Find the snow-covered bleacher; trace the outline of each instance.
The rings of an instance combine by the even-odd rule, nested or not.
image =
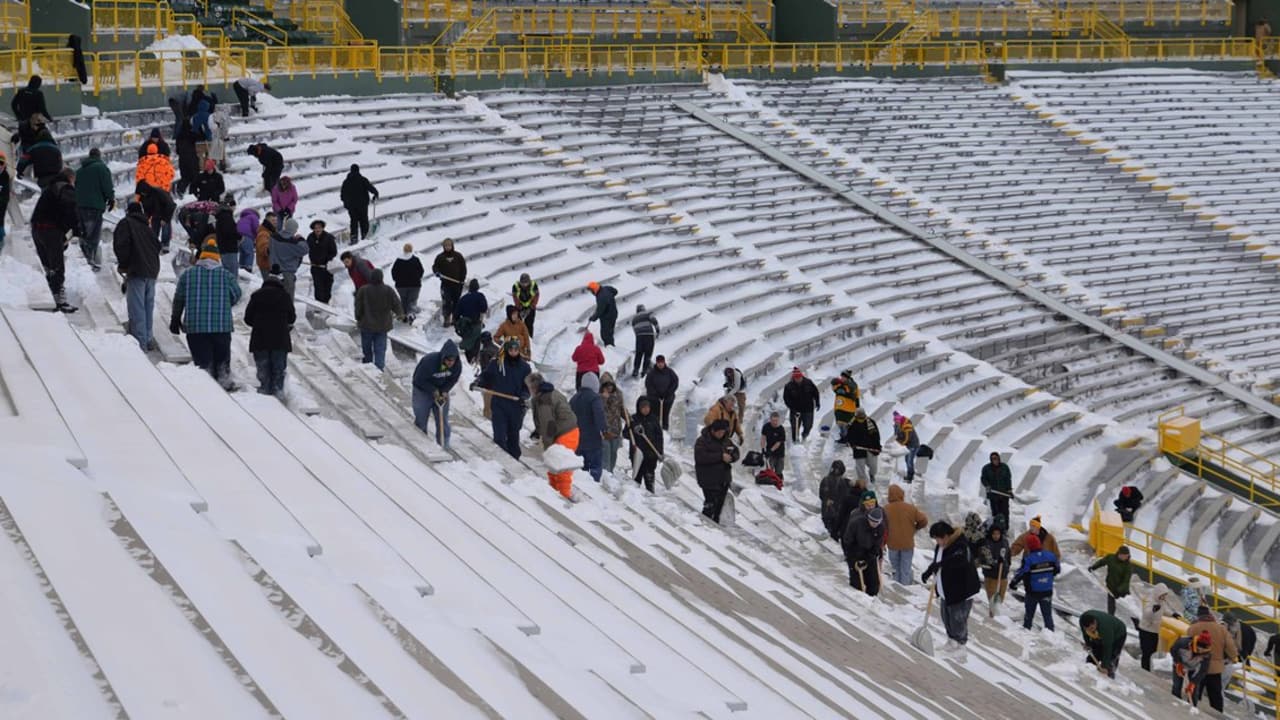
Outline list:
[[[629,376],[630,311],[642,302],[662,319],[660,347],[683,377],[669,451],[687,470],[677,486],[651,499],[624,480],[596,486],[579,474],[580,503],[568,504],[546,485],[536,450],[518,462],[494,450],[476,401],[459,389],[454,404],[454,452],[446,455],[412,426],[407,383],[416,354],[443,342],[429,286],[417,326],[397,328],[386,373],[359,365],[345,278],[328,310],[301,303],[286,402],[222,389],[183,361],[181,340],[165,337],[158,357],[146,358],[120,330],[124,307],[115,278],[92,274],[71,249],[68,287],[85,310],[69,318],[21,309],[40,284],[26,232],[12,230],[0,273],[20,289],[0,292],[0,441],[17,472],[0,474],[0,522],[11,540],[0,551],[12,581],[1,594],[31,621],[11,629],[14,651],[0,654],[0,674],[25,692],[0,694],[0,716],[386,717],[780,717],[1023,717],[1031,704],[1060,717],[1164,717],[1176,712],[1163,679],[1130,669],[1117,684],[1082,671],[1070,618],[1056,636],[1020,635],[1014,621],[975,610],[969,653],[941,664],[908,649],[928,594],[891,585],[877,601],[851,591],[838,549],[815,524],[813,488],[837,450],[827,437],[792,452],[786,491],[743,488],[733,529],[703,522],[687,444],[730,364],[749,377],[748,438],[775,406],[791,366],[800,364],[819,385],[851,368],[886,436],[892,410],[907,411],[938,456],[911,493],[934,517],[980,508],[977,475],[990,450],[1005,450],[1016,475],[1015,527],[1041,513],[1079,564],[1087,555],[1080,536],[1063,527],[1086,513],[1093,497],[1135,480],[1149,498],[1140,526],[1271,578],[1280,524],[1270,513],[1176,473],[1123,442],[1147,434],[1157,414],[1179,404],[1231,438],[1263,444],[1277,439],[1259,413],[1036,302],[694,117],[680,103],[697,106],[826,173],[991,265],[1122,327],[1135,316],[1127,291],[1175,292],[1095,239],[1130,227],[1133,239],[1191,282],[1212,283],[1219,265],[1250,281],[1254,270],[1221,233],[1177,210],[1009,97],[978,83],[799,83],[797,89],[713,80],[708,84],[485,93],[455,101],[433,96],[272,100],[233,128],[227,184],[246,208],[268,204],[245,144],[263,140],[282,150],[301,194],[298,217],[346,227],[337,187],[354,161],[379,187],[375,237],[354,247],[384,268],[408,241],[427,259],[451,236],[500,317],[514,279],[528,271],[542,286],[534,359],[561,388],[572,387],[570,354],[591,311],[588,280],[620,289],[618,347],[607,352],[609,371]],[[158,110],[78,120],[67,158],[108,147],[120,195],[130,190],[134,147],[121,138],[169,122]],[[243,385],[252,377],[246,328],[237,324],[232,368]],[[1215,259],[1191,264],[1154,241],[1185,229],[1179,240]],[[173,278],[164,263],[155,325],[163,335]],[[1105,595],[1080,577],[1068,600],[1083,608]],[[1111,224],[1084,226],[1103,207]],[[154,646],[128,637],[152,629]],[[639,384],[619,382],[632,403]],[[1051,188],[1072,196],[1055,206]]]

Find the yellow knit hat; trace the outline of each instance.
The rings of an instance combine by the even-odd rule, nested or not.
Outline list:
[[[197,259],[202,260],[209,259],[221,262],[221,255],[217,246],[216,241],[211,240],[207,240],[201,249]]]

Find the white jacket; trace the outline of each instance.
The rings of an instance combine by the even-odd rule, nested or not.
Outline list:
[[[1182,605],[1181,598],[1166,585],[1161,583],[1154,586],[1142,600],[1142,612],[1138,626],[1141,630],[1149,632],[1159,632],[1163,617],[1175,617],[1179,615]]]

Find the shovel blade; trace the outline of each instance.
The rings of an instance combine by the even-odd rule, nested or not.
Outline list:
[[[665,487],[669,490],[675,486],[679,480],[681,475],[681,470],[678,462],[669,458],[663,461],[661,469],[661,478]]]
[[[912,632],[911,641],[913,646],[925,654],[932,657],[934,653],[932,637],[925,625]]]

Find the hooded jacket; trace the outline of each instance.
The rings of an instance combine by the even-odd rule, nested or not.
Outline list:
[[[462,363],[456,343],[451,339],[446,341],[439,351],[425,355],[416,366],[412,380],[413,389],[423,392],[444,394],[450,392],[461,376]],[[452,357],[456,360],[450,368],[444,364],[444,358]]]
[[[1138,626],[1140,630],[1157,634],[1161,628],[1163,617],[1179,617],[1182,606],[1181,600],[1165,583],[1159,583],[1153,587],[1150,593],[1142,599],[1142,610]]]
[[[707,427],[718,420],[725,420],[729,425],[730,435],[738,435],[740,442],[743,437],[742,427],[736,411],[736,403],[732,402],[724,403],[723,398],[715,403],[704,416],[703,423]]]
[[[634,333],[637,337],[642,336],[651,336],[656,337],[660,335],[660,327],[658,321],[652,312],[645,310],[643,305],[640,305],[636,314],[633,318],[631,323]]]
[[[1104,667],[1109,668],[1114,666],[1116,658],[1115,654],[1119,645],[1123,642],[1127,635],[1126,625],[1117,618],[1100,610],[1088,610],[1080,615],[1079,622],[1082,632],[1082,636],[1086,644],[1096,651],[1095,659]],[[1083,630],[1087,623],[1096,620],[1099,639],[1095,641],[1090,639]]]
[[[196,104],[195,112],[191,116],[191,128],[196,139],[201,142],[206,142],[212,139],[212,134],[209,125],[209,120],[212,113],[212,107],[207,99],[201,99]]]
[[[1020,583],[1025,582],[1027,592],[1038,597],[1042,597],[1053,594],[1054,579],[1061,571],[1058,558],[1051,552],[1041,549],[1024,554],[1020,568],[1015,574],[1010,584],[1011,589]]]
[[[604,354],[594,342],[594,335],[589,331],[585,331],[581,341],[572,354],[571,358],[575,363],[577,373],[599,373],[601,365],[605,362]]]
[[[796,413],[815,412],[820,409],[820,394],[815,384],[805,376],[798,379],[793,378],[784,386],[783,393],[784,403],[789,410]]]
[[[274,276],[268,276],[260,288],[251,295],[246,308],[244,319],[246,324],[252,328],[250,340],[250,352],[261,352],[276,351],[291,352],[291,328],[296,320],[296,311],[293,301],[281,281]]]
[[[493,396],[491,402],[495,406],[506,405],[509,409],[530,398],[530,392],[524,383],[531,372],[530,364],[521,357],[511,358],[506,351],[500,351],[497,357],[486,366],[477,381],[477,386],[502,394],[519,398],[522,400],[514,401],[498,396]],[[552,441],[559,436],[551,437]]]
[[[667,400],[668,406],[674,398],[679,385],[679,378],[677,374],[668,364],[664,369],[653,366],[645,378],[645,391],[651,397]]]
[[[257,210],[250,208],[245,208],[240,211],[237,223],[237,232],[243,238],[256,239],[260,218]]]
[[[984,578],[991,580],[1001,578],[1006,580],[1010,579],[1010,550],[1008,540],[1003,528],[993,526],[989,528],[981,544],[978,548],[978,564],[982,571]],[[999,530],[1001,537],[996,539],[993,534]]]
[[[122,275],[135,278],[152,279],[157,278],[160,266],[160,242],[150,227],[144,214],[138,210],[127,214],[117,224],[113,232],[113,247],[118,267]]]
[[[138,161],[136,169],[136,181],[143,182],[156,189],[167,193],[172,185],[175,173],[174,168],[168,157],[160,154],[155,150],[155,146],[148,146],[147,155]]]
[[[283,176],[271,190],[270,196],[273,210],[279,215],[284,214],[295,215],[298,198],[298,191],[296,187],[288,176]]]
[[[41,191],[30,219],[33,226],[39,225],[56,227],[60,232],[65,233],[76,229],[79,224],[74,187],[64,178],[60,176]]]
[[[617,290],[611,286],[604,285],[599,287],[595,293],[595,308],[588,321],[603,320],[609,319],[616,320],[618,313],[616,302]]]
[[[831,471],[820,481],[819,494],[822,521],[832,539],[839,540],[848,516],[842,514],[842,510],[851,510],[853,506],[846,506],[846,500],[851,495],[860,496],[865,487],[860,484],[856,485],[844,476],[846,468],[842,461],[833,461]]]
[[[88,208],[100,211],[105,211],[108,204],[114,202],[114,190],[112,174],[106,164],[100,158],[86,157],[82,161],[76,175],[75,187],[78,207]]]
[[[38,182],[45,184],[62,170],[64,161],[62,151],[47,128],[38,132],[33,143],[22,148],[16,171],[20,176],[27,166],[31,167],[34,175]]]
[[[278,265],[281,271],[286,274],[296,274],[304,258],[308,255],[309,249],[307,244],[301,236],[287,234],[287,228],[272,234],[270,242],[269,261],[271,265]],[[294,226],[292,220],[285,222],[286,228]]]
[[[392,265],[391,272],[394,285],[398,288],[420,288],[425,271],[420,259],[414,254],[410,253],[395,260]]]
[[[394,289],[384,284],[382,270],[374,269],[369,283],[356,292],[354,312],[359,328],[363,331],[379,333],[389,332],[394,326],[395,319],[403,316],[403,311],[398,294]]]
[[[578,427],[577,417],[566,398],[549,383],[540,383],[537,394],[532,401],[533,418],[535,428],[538,432],[543,448],[549,448],[562,435]]]
[[[41,88],[43,79],[37,75],[33,75],[26,86],[18,90],[11,101],[11,109],[14,116],[19,122],[27,120],[37,112],[47,118],[52,117],[47,109],[44,96]]]
[[[569,402],[576,416],[580,435],[578,449],[579,455],[603,449],[603,434],[605,430],[605,422],[603,401],[598,392],[600,379],[593,373],[588,373],[582,377],[581,387]]]
[[[469,290],[461,296],[455,306],[455,313],[459,318],[463,317],[480,322],[489,309],[489,305],[486,297],[478,288],[478,283],[473,278],[472,286],[478,289]]]
[[[257,267],[262,271],[269,271],[271,266],[270,257],[271,240],[276,230],[276,226],[264,217],[258,226],[255,238],[255,258]]]
[[[1196,622],[1192,623],[1185,633],[1187,637],[1194,637],[1203,632],[1209,632],[1211,639],[1211,647],[1208,674],[1222,674],[1226,659],[1235,659],[1238,655],[1238,650],[1231,635],[1227,631],[1226,627],[1211,616],[1202,615],[1197,618]]]
[[[343,206],[348,209],[367,210],[370,203],[370,195],[375,200],[378,196],[378,192],[371,182],[360,174],[358,167],[353,165],[349,173],[341,184],[340,197]]]
[[[664,440],[659,417],[657,412],[648,398],[642,397],[637,400],[635,413],[631,419],[629,427],[628,440],[632,442],[632,451],[641,453],[645,458],[651,458],[664,453]],[[648,406],[650,411],[647,415],[641,413],[641,406]]]
[[[723,439],[716,439],[713,434],[713,426],[709,423],[702,431],[695,443],[694,451],[695,473],[698,484],[703,488],[720,488],[730,486],[732,477],[732,464],[723,462],[723,454],[728,453],[732,458],[737,459],[737,449],[731,441],[729,432]]]
[[[1056,557],[1062,557],[1055,537],[1048,531],[1042,527],[1039,531],[1038,535],[1043,549],[1050,552]],[[1029,531],[1018,536],[1011,546],[1011,554],[1014,556],[1020,556],[1026,549],[1026,539]]]
[[[841,377],[833,386],[834,396],[834,411],[836,420],[847,422],[852,419],[852,415],[860,406],[860,391],[856,383]]]
[[[928,522],[927,516],[911,503],[905,501],[905,494],[902,487],[896,483],[890,485],[888,491],[888,502],[884,509],[887,517],[888,526],[887,547],[892,550],[901,551],[914,549],[914,536],[916,532],[926,527]]]
[[[522,357],[531,358],[531,339],[526,325],[518,316],[512,320],[510,311],[507,318],[501,323],[494,334],[494,339],[501,344],[505,339],[517,339],[520,343]],[[509,311],[513,306],[508,306]]]
[[[140,181],[135,188],[135,193],[139,198],[147,215],[151,217],[158,217],[161,221],[168,222],[172,220],[177,208],[176,204],[167,189],[159,189]]]
[[[604,401],[605,417],[605,432],[614,437],[621,437],[627,421],[627,412],[625,400],[613,377],[608,373],[603,373],[601,377],[601,395]],[[603,389],[610,388],[611,392],[608,396],[604,396]]]
[[[847,562],[851,565],[856,562],[872,563],[882,557],[887,528],[883,509],[877,506],[869,509],[861,507],[850,514],[841,536],[841,545]]]
[[[250,147],[250,154],[256,157],[263,169],[264,174],[275,172],[279,172],[283,170],[283,157],[278,151],[270,147],[265,143],[258,143]]]
[[[465,286],[467,275],[467,269],[465,259],[462,254],[454,250],[439,252],[434,259],[432,266],[433,275],[440,277],[444,288],[452,285],[452,289],[460,293]]]

